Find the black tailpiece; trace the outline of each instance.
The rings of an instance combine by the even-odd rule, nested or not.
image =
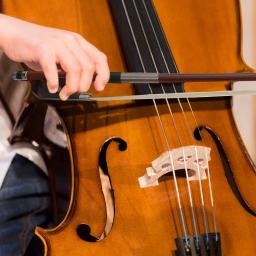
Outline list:
[[[201,234],[199,235],[189,236],[181,238],[176,238],[175,240],[177,248],[176,255],[179,256],[221,256],[221,246],[220,235],[218,232],[216,233]]]

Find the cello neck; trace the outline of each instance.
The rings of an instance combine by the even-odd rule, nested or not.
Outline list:
[[[112,11],[113,18],[119,37],[121,45],[126,61],[128,71],[133,72],[146,72],[169,73],[177,73],[178,71],[176,64],[167,41],[160,23],[155,9],[151,0],[147,1],[133,0],[135,1],[124,1],[108,0]],[[135,86],[136,94],[162,93],[163,91],[162,86],[154,86],[154,88],[149,88],[149,84],[142,84],[142,86]],[[175,92],[183,92],[183,85],[180,83],[175,85],[175,89],[169,85],[164,86],[164,91],[170,93]]]

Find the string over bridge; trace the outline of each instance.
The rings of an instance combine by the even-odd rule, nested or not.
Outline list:
[[[146,168],[146,174],[138,179],[139,180],[139,184],[141,188],[150,187],[159,185],[159,179],[163,176],[168,173],[172,173],[174,171],[183,170],[187,169],[188,173],[188,179],[191,180],[207,179],[205,171],[208,167],[208,163],[210,160],[210,153],[211,149],[209,147],[192,145],[191,146],[187,146],[176,148],[170,151],[167,151],[162,154],[156,159],[151,163],[151,167]]]

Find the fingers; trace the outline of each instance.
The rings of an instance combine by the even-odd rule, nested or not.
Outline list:
[[[107,57],[103,54],[102,54],[96,58],[96,73],[97,75],[94,84],[95,88],[100,91],[104,89],[108,81],[109,81],[110,73],[107,61]]]
[[[65,101],[69,96],[76,92],[84,92],[88,91],[92,83],[93,78],[96,73],[96,77],[94,85],[97,90],[103,90],[105,86],[109,79],[109,70],[106,56],[102,53],[95,47],[90,44],[78,34],[72,33],[65,38],[64,43],[64,47],[60,47],[59,50],[58,59],[57,57],[58,62],[66,73],[66,84],[63,88],[60,93],[60,98]]]
[[[81,36],[77,34],[76,33],[76,37],[80,45],[83,49],[85,53],[87,53],[93,63],[95,68],[96,78],[94,84],[95,89],[99,91],[103,90],[109,80],[110,74],[109,68],[106,55],[101,52],[94,46],[88,42]]]
[[[50,93],[56,93],[58,90],[58,72],[56,64],[56,60],[54,54],[53,54],[48,50],[47,49],[45,50],[42,49],[41,56],[39,59],[39,63],[43,71],[47,81],[47,86]]]
[[[61,47],[63,48],[59,48],[57,58],[58,63],[60,64],[62,68],[66,73],[66,83],[59,93],[60,99],[65,100],[71,95],[78,91],[79,91],[79,87],[81,72],[81,67],[79,62],[76,58],[74,54],[66,47]]]
[[[78,62],[81,69],[80,70],[80,80],[78,86],[78,91],[80,92],[84,92],[88,91],[89,88],[92,83],[93,77],[95,73],[95,69],[96,70],[94,61],[89,56],[80,45],[75,38],[76,37],[72,37],[72,41],[70,38],[70,42],[67,46],[71,52],[72,52],[75,57],[76,61]]]
[[[61,31],[62,35],[58,38],[54,38],[54,40],[47,45],[40,48],[39,61],[38,61],[44,73],[47,80],[47,84],[48,88],[51,93],[56,93],[58,89],[58,71],[57,67],[59,64],[66,73],[66,84],[60,91],[59,95],[62,100],[66,100],[71,95],[77,92],[85,92],[89,90],[94,76],[96,74],[94,85],[97,91],[103,90],[109,79],[109,69],[106,56],[95,47],[86,41],[84,38],[77,34],[65,31]]]

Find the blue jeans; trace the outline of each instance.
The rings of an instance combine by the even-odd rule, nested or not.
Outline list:
[[[39,225],[42,226],[48,225],[50,213],[50,192],[48,178],[39,168],[27,159],[19,155],[16,155],[11,164],[0,191],[0,256],[23,256],[33,236],[35,227]]]

